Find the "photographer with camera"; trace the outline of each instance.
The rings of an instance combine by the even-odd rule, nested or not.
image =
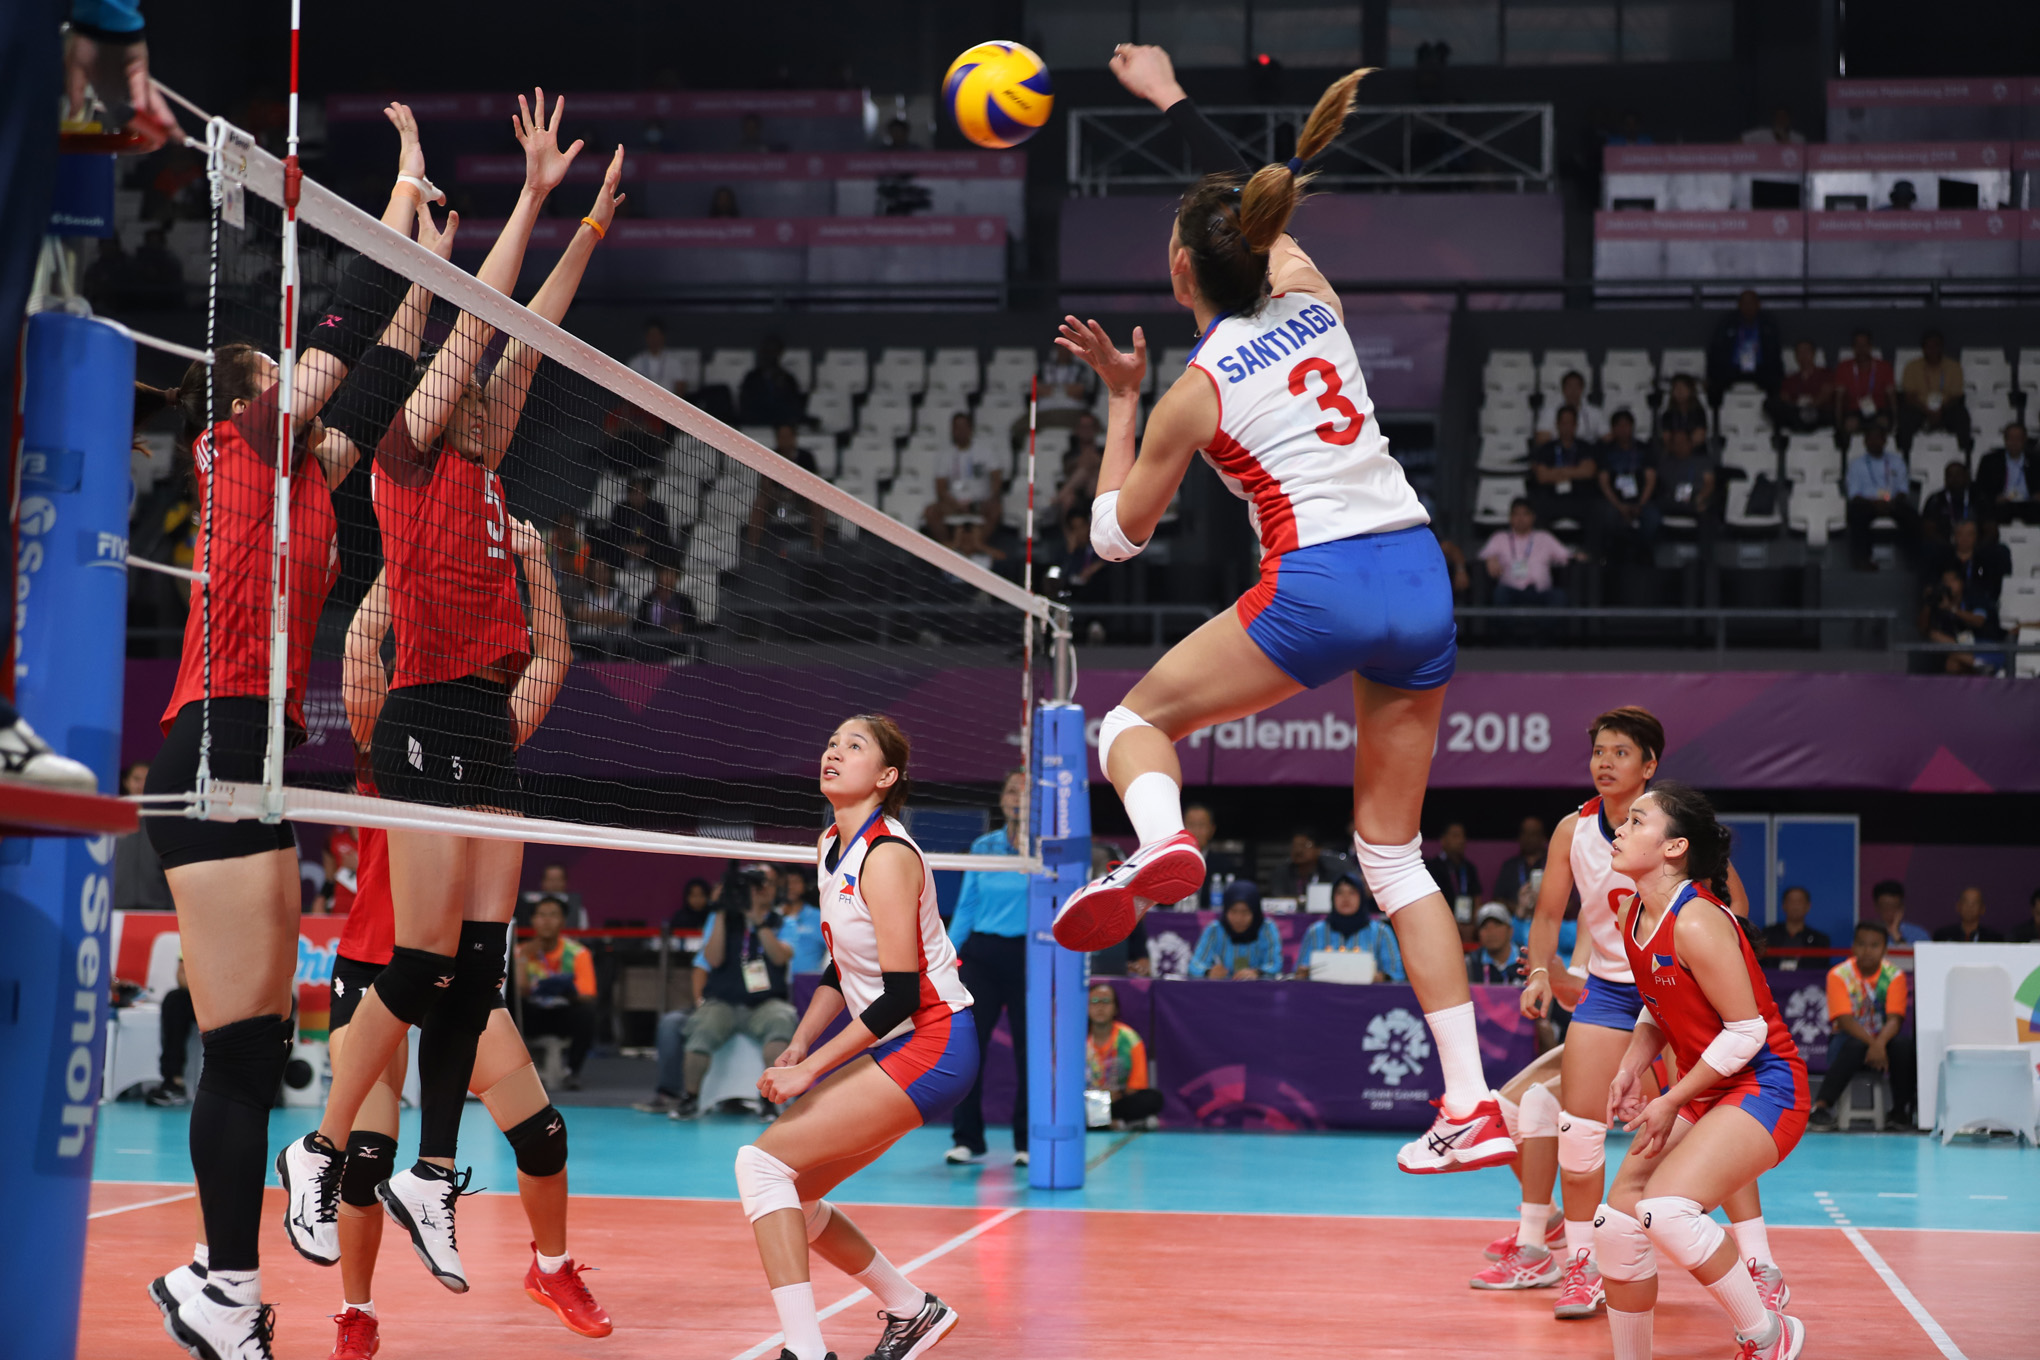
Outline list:
[[[699,1004],[685,1022],[680,1097],[669,1113],[675,1119],[692,1119],[699,1114],[699,1092],[715,1053],[739,1030],[758,1041],[769,1068],[792,1038],[799,1018],[790,1001],[788,966],[795,950],[781,936],[786,920],[775,907],[776,886],[773,872],[764,864],[744,864],[718,897],[696,965],[702,972]],[[668,1089],[665,1056],[662,1051],[662,1089]]]

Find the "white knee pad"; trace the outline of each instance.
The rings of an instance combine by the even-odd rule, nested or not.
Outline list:
[[[1130,729],[1153,726],[1123,704],[1110,710],[1100,721],[1098,743],[1099,766],[1109,780],[1109,751],[1119,735]]]
[[[1441,891],[1424,865],[1421,853],[1421,834],[1401,846],[1379,846],[1364,842],[1356,831],[1353,841],[1356,857],[1368,890],[1384,914],[1391,917],[1402,908],[1429,895],[1437,894]]]
[[[783,1209],[801,1210],[801,1203],[794,1183],[797,1173],[776,1158],[751,1144],[738,1149],[735,1159],[735,1174],[743,1210],[748,1220],[755,1223],[767,1214]]]
[[[1632,1282],[1654,1277],[1657,1272],[1655,1251],[1649,1235],[1635,1217],[1604,1203],[1597,1208],[1593,1251],[1595,1263],[1605,1279],[1617,1282]]]
[[[1637,1213],[1652,1243],[1667,1260],[1689,1271],[1697,1269],[1715,1254],[1725,1237],[1724,1229],[1703,1211],[1700,1203],[1684,1197],[1664,1196],[1639,1201]]]
[[[1520,1118],[1520,1106],[1515,1102],[1497,1091],[1496,1098],[1507,1133],[1512,1142],[1520,1148],[1522,1136],[1519,1130]]]
[[[812,1201],[801,1201],[799,1205],[805,1220],[807,1241],[811,1244],[817,1240],[826,1229],[832,1217],[833,1209],[831,1204],[823,1199]]]
[[[1557,1137],[1562,1111],[1558,1101],[1544,1084],[1540,1082],[1532,1085],[1525,1093],[1520,1103],[1519,1127],[1521,1140]]]
[[[1557,1128],[1559,1165],[1563,1171],[1574,1174],[1587,1174],[1601,1171],[1604,1165],[1607,1124],[1564,1111],[1558,1121]]]

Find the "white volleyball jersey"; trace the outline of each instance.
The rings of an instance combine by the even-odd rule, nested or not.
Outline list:
[[[1621,900],[1636,890],[1634,882],[1612,869],[1612,830],[1607,823],[1601,797],[1596,796],[1579,809],[1571,843],[1570,864],[1580,904],[1578,927],[1591,943],[1591,956],[1587,962],[1588,974],[1618,982],[1633,983],[1633,975],[1628,960],[1617,915]]]
[[[855,842],[838,858],[836,854],[839,831],[832,826],[820,844],[818,875],[820,886],[823,937],[832,962],[836,965],[849,1016],[856,1018],[884,993],[876,932],[861,887],[864,860],[871,848],[885,840],[896,840],[912,848],[922,864],[922,887],[919,900],[919,952],[920,992],[916,1013],[941,1004],[953,1012],[972,1006],[972,997],[960,981],[957,956],[940,917],[934,878],[921,851],[897,820],[881,816],[870,821]],[[910,1031],[915,1025],[911,1017],[880,1040]]]
[[[1313,295],[1298,292],[1273,297],[1255,317],[1218,316],[1192,351],[1190,365],[1210,377],[1220,401],[1219,431],[1203,453],[1231,491],[1247,502],[1264,555],[1352,537],[1428,524],[1429,518],[1393,457],[1378,426],[1350,334],[1336,312]]]

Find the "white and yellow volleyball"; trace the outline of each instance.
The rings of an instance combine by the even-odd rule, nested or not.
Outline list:
[[[1046,123],[1054,103],[1050,73],[1038,55],[1018,42],[996,41],[974,45],[955,59],[944,78],[943,97],[960,132],[974,144],[991,149],[1009,148],[1027,140]]]

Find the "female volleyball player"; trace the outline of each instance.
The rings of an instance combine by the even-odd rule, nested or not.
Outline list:
[[[1637,798],[1615,836],[1614,865],[1638,887],[1620,906],[1621,942],[1648,1013],[1641,1016],[1609,1090],[1610,1109],[1637,1138],[1596,1221],[1595,1244],[1606,1286],[1615,1360],[1647,1360],[1651,1353],[1658,1256],[1691,1272],[1725,1310],[1738,1333],[1738,1360],[1794,1360],[1804,1344],[1804,1326],[1767,1305],[1759,1286],[1739,1260],[1738,1247],[1707,1214],[1790,1153],[1804,1131],[1811,1106],[1806,1069],[1783,1022],[1742,925],[1726,905],[1729,838],[1704,795],[1668,782]],[[1681,1074],[1668,1091],[1645,1102],[1642,1072],[1668,1043]]]
[[[820,789],[834,810],[834,822],[818,843],[823,929],[831,961],[792,1041],[759,1081],[759,1093],[776,1104],[809,1094],[736,1156],[735,1173],[744,1212],[752,1224],[785,1339],[781,1360],[826,1360],[809,1275],[810,1249],[858,1280],[880,1301],[883,1332],[869,1360],[909,1360],[926,1352],[956,1325],[957,1315],[940,1300],[915,1288],[825,1195],[910,1131],[945,1116],[973,1085],[979,1058],[971,1001],[939,914],[933,872],[897,817],[907,797],[908,739],[888,717],[862,714],[844,721],[830,737],[821,762]],[[829,1023],[847,1012],[851,1019],[833,1039],[810,1051]]]
[[[494,329],[465,312],[378,445],[372,493],[383,539],[396,665],[372,741],[371,766],[382,797],[409,803],[515,813],[518,798],[512,689],[531,658],[530,634],[518,598],[503,491],[496,473],[521,416],[539,354],[521,341],[510,341],[485,386],[474,377]],[[452,1110],[473,1075],[477,1046],[502,991],[510,911],[521,868],[522,842],[392,829],[386,841],[395,915],[394,955],[353,1017],[354,1032],[335,1070],[320,1128],[283,1148],[277,1166],[287,1191],[285,1225],[294,1247],[311,1260],[329,1265],[337,1253],[336,1224],[344,1141],[360,1105],[405,1032],[436,1005],[446,1021],[446,1043],[420,1049],[421,1083],[444,1092]],[[506,292],[514,285],[537,213],[582,146],[559,150],[560,100],[548,118],[541,90],[534,113],[521,95],[513,124],[526,158],[526,179],[515,210],[477,275],[481,283]],[[385,1207],[403,1206],[416,1248],[443,1282],[461,1280],[452,1219],[460,1187],[451,1171],[451,1126],[420,1142],[430,1155],[383,1188]],[[619,201],[620,146],[586,218],[528,308],[549,321],[561,320]]]
[[[1591,1318],[1603,1304],[1602,1282],[1592,1257],[1594,1222],[1603,1192],[1608,1089],[1642,1007],[1621,943],[1614,905],[1636,887],[1611,864],[1613,834],[1653,778],[1666,741],[1661,722],[1645,709],[1627,705],[1602,714],[1589,723],[1590,776],[1598,793],[1554,830],[1529,941],[1530,974],[1521,1003],[1526,1015],[1543,1016],[1554,996],[1573,1011],[1562,1063],[1563,1116],[1556,1127],[1565,1212],[1565,1275],[1553,1306],[1559,1319]],[[1732,1197],[1731,1216],[1754,1257],[1774,1275],[1754,1185]],[[1580,901],[1579,926],[1586,943],[1584,983],[1555,960],[1560,925],[1575,888]],[[1747,898],[1733,867],[1727,870],[1727,900],[1738,915],[1747,915]]]
[[[206,506],[196,556],[208,578],[195,587],[177,683],[161,722],[166,736],[145,790],[152,795],[191,793],[203,774],[213,780],[260,782],[264,773],[269,685],[272,522],[281,423],[288,425],[290,518],[285,716],[293,745],[305,732],[302,707],[313,635],[336,569],[333,491],[357,461],[354,444],[316,419],[358,355],[351,338],[380,331],[397,295],[350,289],[370,278],[359,259],[350,264],[333,326],[312,329],[305,342],[335,347],[299,366],[289,419],[282,418],[277,363],[246,344],[219,345],[212,365],[193,364],[176,393],[192,446],[198,501]],[[150,1291],[174,1340],[194,1354],[221,1360],[267,1360],[272,1316],[260,1302],[258,1240],[268,1113],[289,1055],[300,907],[295,840],[289,825],[156,816],[147,822],[178,908],[185,966],[204,1049],[204,1067],[190,1119],[190,1149],[206,1239],[191,1262],[151,1282]],[[408,236],[426,189],[423,158],[409,110],[394,104],[386,113],[400,133],[399,176],[381,220]]]
[[[1136,327],[1132,355],[1120,353],[1099,325],[1066,318],[1057,343],[1095,369],[1110,393],[1107,441],[1092,518],[1092,543],[1102,557],[1124,562],[1142,550],[1200,449],[1249,509],[1263,547],[1261,584],[1171,650],[1100,723],[1099,762],[1123,800],[1141,846],[1119,866],[1071,895],[1054,922],[1058,942],[1092,952],[1122,940],[1149,905],[1187,897],[1205,881],[1204,857],[1183,827],[1176,741],[1205,726],[1259,712],[1293,695],[1353,672],[1357,730],[1354,853],[1369,889],[1388,917],[1438,1049],[1445,1087],[1437,1122],[1397,1156],[1404,1171],[1441,1172],[1498,1164],[1514,1154],[1499,1108],[1484,1079],[1459,934],[1442,895],[1422,864],[1418,817],[1456,646],[1449,572],[1422,508],[1379,431],[1337,295],[1285,229],[1308,178],[1300,169],[1338,134],[1364,72],[1353,72],[1326,90],[1297,139],[1297,159],[1253,172],[1206,174],[1181,202],[1167,252],[1175,299],[1195,315],[1200,334],[1189,368],[1154,405],[1137,458],[1134,439],[1147,344]]]

